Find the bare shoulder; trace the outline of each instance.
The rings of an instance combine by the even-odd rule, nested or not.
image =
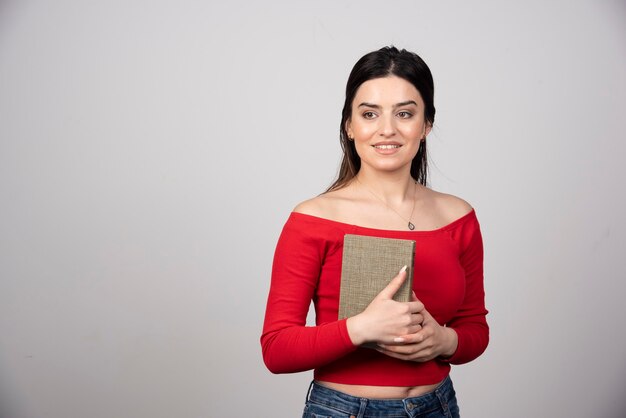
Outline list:
[[[293,210],[293,212],[301,213],[303,214],[321,217],[320,215],[324,212],[324,202],[323,195],[321,195],[304,201],[298,204]]]
[[[429,188],[429,199],[434,209],[442,219],[442,223],[447,224],[461,218],[471,212],[473,208],[468,202],[456,196],[435,191]]]
[[[325,193],[300,203],[292,210],[295,212],[327,219],[335,219],[345,198],[344,193],[340,190],[334,191]]]

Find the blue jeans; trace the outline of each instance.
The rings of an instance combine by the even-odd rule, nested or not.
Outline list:
[[[460,418],[459,410],[454,389],[449,375],[434,391],[420,396],[402,399],[381,400],[355,397],[320,385],[314,382],[310,386],[302,418],[389,418],[393,417],[414,418]]]

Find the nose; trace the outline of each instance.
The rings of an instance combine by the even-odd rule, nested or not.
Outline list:
[[[395,122],[394,124],[393,116],[385,116],[378,119],[380,120],[382,125],[380,127],[380,136],[387,137],[392,137],[395,135],[396,131]]]

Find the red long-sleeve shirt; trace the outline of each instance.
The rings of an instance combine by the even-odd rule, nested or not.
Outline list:
[[[434,384],[444,379],[450,371],[450,364],[466,363],[478,357],[488,345],[488,329],[484,299],[483,274],[483,245],[479,226],[474,210],[444,227],[430,231],[406,231],[384,230],[356,226],[300,213],[292,212],[283,229],[275,251],[271,282],[261,343],[265,364],[273,373],[288,373],[314,369],[314,379],[349,384],[388,386],[412,386]],[[438,359],[425,362],[406,361],[395,359],[371,349],[354,346],[349,337],[345,319],[338,321],[338,311],[343,239],[345,234],[351,234],[416,240],[413,290],[437,322],[454,329],[458,336],[458,347],[454,355],[445,361]],[[316,314],[316,326],[305,326],[310,301],[313,300]]]

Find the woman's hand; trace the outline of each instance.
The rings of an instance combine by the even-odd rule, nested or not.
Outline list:
[[[452,356],[456,350],[458,345],[458,338],[456,333],[453,329],[442,326],[434,319],[425,308],[421,312],[424,318],[421,330],[401,336],[392,343],[388,343],[378,344],[378,351],[396,359],[424,362],[440,356],[445,357]],[[414,293],[413,295],[413,301],[418,301]]]
[[[374,299],[363,312],[347,319],[347,326],[349,335],[355,346],[370,342],[384,344],[402,341],[401,336],[413,336],[422,329],[421,325],[425,318],[421,313],[424,308],[423,304],[416,299],[410,302],[394,302],[393,297],[406,278],[406,265]]]

